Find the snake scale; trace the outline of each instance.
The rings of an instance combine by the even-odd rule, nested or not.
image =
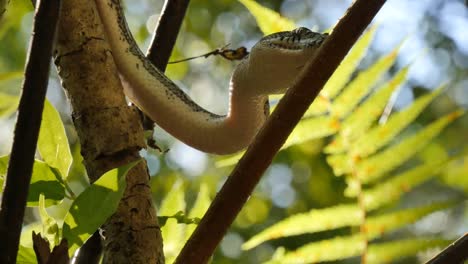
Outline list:
[[[229,109],[227,115],[217,115],[206,110],[197,104],[173,82],[151,64],[138,47],[127,25],[120,0],[95,0],[98,12],[104,27],[107,39],[110,45],[113,57],[123,83],[125,93],[129,99],[158,124],[162,128],[175,137],[188,145],[205,152],[219,154],[231,154],[246,148],[252,141],[258,131],[267,119],[269,110],[265,106],[268,102],[268,95],[273,94],[284,93],[292,84],[306,62],[310,58],[325,39],[326,34],[315,33],[306,28],[301,27],[293,30],[275,33],[264,37],[255,44],[249,55],[245,58],[235,67],[230,82],[230,88]]]

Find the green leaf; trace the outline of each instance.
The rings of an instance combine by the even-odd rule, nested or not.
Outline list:
[[[35,253],[33,248],[21,246],[20,244],[16,261],[17,264],[37,264],[36,254]]]
[[[367,210],[373,210],[390,203],[399,200],[403,194],[409,192],[415,187],[434,177],[447,163],[447,159],[434,159],[432,162],[420,165],[397,175],[379,184],[374,187],[363,192],[363,202]]]
[[[327,162],[331,167],[335,176],[340,176],[346,173],[348,173],[352,171],[352,166],[353,164],[351,160],[347,154],[337,154],[333,155],[330,155],[326,157]]]
[[[199,192],[196,200],[189,214],[189,218],[196,219],[201,219],[207,210],[210,204],[211,204],[211,200],[209,196],[209,190],[207,185],[205,184],[201,184]],[[192,224],[193,225],[188,225],[186,228],[186,239],[188,239],[196,228],[196,225]]]
[[[334,98],[342,89],[356,70],[359,63],[366,53],[369,46],[374,36],[377,27],[373,25],[369,30],[365,32],[362,36],[355,44],[346,57],[345,57],[324,87],[320,95],[322,95],[330,100]]]
[[[270,264],[297,264],[316,263],[324,261],[330,261],[342,259],[357,256],[361,254],[365,248],[366,244],[363,237],[356,235],[357,236],[340,237],[336,237],[332,239],[322,240],[319,242],[310,243],[297,249],[297,250],[289,252],[268,262]]]
[[[40,193],[44,194],[45,200],[45,204],[48,206],[55,204],[63,199],[65,195],[65,189],[63,185],[58,181],[54,173],[48,165],[41,161],[35,159],[33,166],[33,170],[30,184],[28,194],[27,202],[27,206],[37,206],[38,204]],[[6,174],[9,160],[9,156],[0,157],[0,181],[3,187],[3,179]]]
[[[24,73],[19,71],[14,71],[16,72],[12,72],[0,73],[0,82],[23,78]]]
[[[0,93],[0,118],[9,116],[16,111],[18,105],[19,99],[17,96],[14,96],[3,93]]]
[[[166,223],[161,229],[162,234],[164,242],[164,252],[167,262],[170,263],[173,261],[180,251],[185,241],[185,225],[179,224],[176,219],[169,218]],[[174,215],[180,211],[183,213],[186,209],[185,195],[183,186],[183,182],[180,180],[175,182],[171,190],[163,200],[160,207],[159,212],[160,215]]]
[[[409,67],[404,67],[390,80],[384,84],[366,100],[342,122],[340,132],[324,150],[327,153],[336,154],[345,151],[350,143],[361,135],[365,133],[372,124],[381,114],[393,92],[405,81]]]
[[[43,227],[41,222],[37,221],[36,221],[23,226],[21,232],[20,241],[20,245],[27,248],[33,248],[32,233],[33,232],[38,233],[42,232]]]
[[[23,16],[28,12],[33,11],[33,4],[23,1],[6,1],[10,3],[8,4],[7,10],[4,14],[4,16],[0,22],[0,41],[4,41],[2,39],[9,30],[19,32],[23,21]]]
[[[132,167],[140,161],[136,161],[118,168],[110,170],[103,175],[95,182],[81,193],[73,202],[65,218],[63,226],[63,237],[68,240],[69,252],[72,253],[88,239],[115,211],[117,208],[126,186],[125,176]]]
[[[323,114],[330,110],[331,104],[331,100],[341,91],[352,75],[356,70],[357,66],[366,52],[368,47],[369,46],[374,35],[377,27],[373,26],[367,31],[361,37],[355,44],[351,50],[338,67],[325,85],[323,89],[303,116],[306,117],[315,116]]]
[[[412,157],[416,153],[426,145],[444,129],[449,124],[463,114],[462,110],[458,110],[438,119],[417,133],[400,141],[399,143],[389,147],[379,153],[361,161],[356,168],[356,176],[361,179],[363,183],[368,183],[377,180],[386,173],[400,165]]]
[[[365,133],[362,134],[360,138],[352,143],[351,147],[353,154],[362,157],[368,156],[374,153],[389,142],[401,131],[411,123],[433,99],[440,94],[444,87],[442,86],[429,94],[422,96],[413,102],[412,104],[402,111],[391,115],[387,122],[383,125],[378,125]]]
[[[325,114],[329,111],[331,106],[331,102],[330,99],[322,95],[322,93],[318,93],[320,94],[315,98],[313,102],[306,112],[304,113],[303,118],[309,118],[307,117],[317,116]]]
[[[339,130],[340,126],[339,121],[335,118],[328,116],[320,116],[301,120],[290,135],[281,149],[285,149],[291,146],[309,141],[313,139],[322,138],[331,135],[335,133]]]
[[[319,116],[301,120],[289,136],[285,143],[280,149],[283,150],[294,145],[300,144],[311,140],[325,137],[331,135],[335,133],[339,130],[339,121],[335,118],[328,116]],[[239,159],[243,156],[244,152],[245,151],[229,156],[220,160],[216,162],[216,167],[224,167],[233,165],[237,163]]]
[[[468,156],[464,156],[464,157],[449,163],[443,172],[441,179],[444,183],[454,188],[461,189],[468,195]]]
[[[72,162],[72,157],[64,127],[57,110],[53,107],[51,103],[46,100],[45,102],[38,142],[38,151],[45,162],[50,166],[57,169],[64,180],[67,176]]]
[[[242,152],[231,155],[226,158],[224,158],[224,157],[214,163],[217,168],[220,168],[235,165],[240,159],[243,155],[244,155],[245,151],[242,151]]]
[[[316,263],[326,261],[333,261],[358,256],[362,254],[365,248],[366,243],[363,237],[357,235],[346,237],[338,237],[308,244],[293,251],[287,253],[272,260],[266,263],[273,264],[297,264]],[[388,263],[393,263],[393,261],[403,257],[413,256],[421,251],[437,247],[444,247],[452,241],[435,238],[421,238],[419,239],[406,239],[398,240],[376,244],[370,244],[366,254],[367,256],[367,263],[377,264]]]
[[[252,0],[239,0],[250,12],[254,16],[256,20],[258,25],[263,33],[266,35],[280,31],[286,31],[291,30],[295,28],[295,23],[288,19],[283,17],[276,12],[259,4]]]
[[[433,248],[442,248],[448,245],[452,241],[438,238],[419,238],[417,239],[406,239],[398,240],[376,244],[371,244],[367,253],[367,263],[372,264],[395,263],[395,261],[404,257],[414,256],[419,252]]]
[[[281,221],[257,234],[242,245],[242,249],[246,250],[250,249],[268,240],[289,236],[335,229],[341,227],[358,225],[362,219],[362,215],[361,211],[357,205],[340,205],[334,207],[312,210],[307,213],[298,214]]]
[[[374,86],[395,62],[400,47],[397,47],[389,54],[381,58],[369,68],[359,73],[356,78],[349,83],[344,90],[333,102],[331,106],[331,114],[339,118],[342,118],[348,115],[361,100],[365,96],[369,93]]]
[[[43,228],[42,229],[41,236],[49,242],[52,248],[60,243],[60,232],[59,227],[57,223],[54,218],[50,217],[45,208],[45,200],[43,195],[41,194],[39,198],[39,214]]]
[[[411,208],[390,213],[382,215],[378,215],[373,217],[369,217],[366,221],[365,228],[368,239],[373,239],[382,236],[382,234],[390,232],[407,225],[415,222],[419,220],[433,212],[442,210],[453,206],[458,203],[454,201],[450,201],[452,202],[435,203],[428,205],[415,208]]]
[[[266,241],[283,237],[317,232],[334,229],[347,226],[359,226],[362,220],[362,213],[360,208],[356,205],[342,205],[318,210],[313,210],[308,213],[298,214],[290,217],[268,228],[256,235],[242,245],[243,250],[248,250]],[[417,208],[413,208],[367,218],[365,226],[365,230],[367,230],[367,238],[370,239],[378,237],[385,233],[389,232],[416,221],[429,214],[435,211],[445,209],[456,204],[455,202],[447,202],[433,204]]]

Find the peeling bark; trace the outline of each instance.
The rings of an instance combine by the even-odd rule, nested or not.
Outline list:
[[[108,170],[140,158],[138,151],[146,146],[141,122],[135,110],[127,105],[120,80],[108,44],[105,40],[103,29],[93,1],[64,0],[62,6],[62,11],[59,23],[58,36],[55,53],[55,62],[65,90],[72,106],[72,116],[81,144],[84,161],[91,183]],[[103,263],[164,263],[161,234],[149,185],[149,175],[145,162],[141,162],[127,174],[127,188],[116,212],[102,228],[104,238]]]

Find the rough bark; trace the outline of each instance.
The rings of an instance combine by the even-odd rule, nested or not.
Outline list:
[[[72,117],[80,140],[83,158],[91,182],[95,181],[102,173],[110,169],[140,158],[138,151],[145,146],[143,130],[136,111],[127,104],[109,46],[106,41],[101,23],[93,1],[64,0],[58,31],[58,37],[55,54],[55,62],[64,87],[72,106]],[[164,263],[161,232],[158,224],[149,184],[149,175],[145,163],[141,162],[127,174],[127,188],[116,212],[102,228],[104,237],[103,263]]]

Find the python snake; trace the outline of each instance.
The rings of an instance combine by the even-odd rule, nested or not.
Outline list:
[[[326,34],[315,33],[306,28],[301,27],[294,30],[275,33],[264,37],[254,45],[248,57],[244,58],[234,69],[230,82],[230,90],[229,109],[227,115],[217,115],[206,110],[198,105],[168,78],[151,64],[138,47],[127,25],[120,0],[95,0],[98,12],[104,27],[111,50],[124,87],[124,91],[128,98],[162,128],[175,137],[188,145],[205,152],[219,154],[231,154],[246,148],[251,142],[269,115],[268,100],[268,95],[282,93],[293,84],[294,80],[307,60],[311,58],[325,38]]]

